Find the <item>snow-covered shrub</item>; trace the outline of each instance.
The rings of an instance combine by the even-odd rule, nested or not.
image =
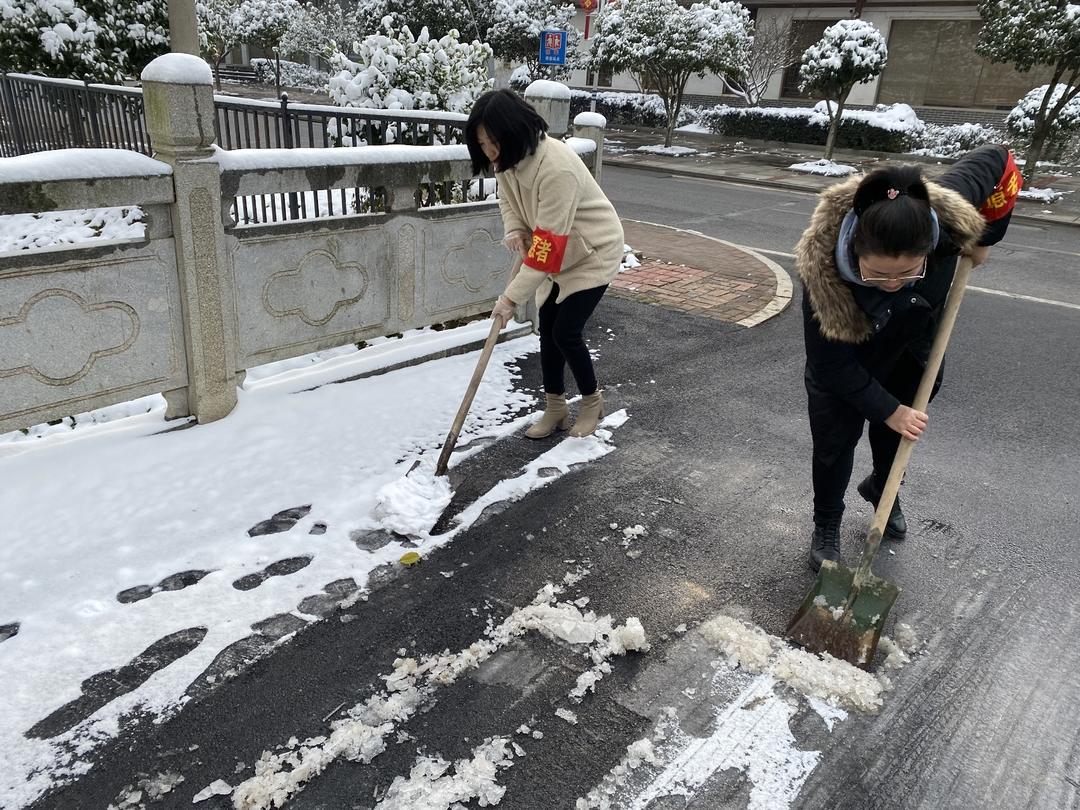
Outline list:
[[[998,129],[977,123],[969,123],[950,125],[939,125],[927,123],[919,140],[918,153],[936,157],[951,158],[959,157],[977,147],[987,143],[1003,143],[1006,139],[1005,134]]]
[[[667,127],[667,117],[663,100],[658,96],[653,94],[610,91],[601,91],[596,93],[596,112],[601,113],[610,123],[658,128]],[[571,90],[571,116],[590,110],[593,93],[582,90]],[[696,108],[682,107],[676,126],[696,122],[699,112]]]
[[[137,76],[152,59],[168,50],[167,9],[166,0],[0,0],[0,69],[15,72],[33,72],[53,76],[114,82]]]
[[[831,122],[826,142],[825,158],[830,160],[836,142],[844,105],[855,84],[868,82],[883,71],[887,61],[887,45],[884,37],[872,23],[861,19],[840,20],[826,29],[822,38],[804,52],[800,69],[801,89],[831,102],[825,108]]]
[[[459,41],[457,30],[452,30],[440,39],[431,38],[426,27],[415,37],[407,26],[397,30],[388,24],[383,33],[374,34],[357,43],[355,62],[340,51],[331,56],[330,96],[339,106],[391,109],[426,109],[467,112],[477,97],[492,87],[492,81],[487,78],[487,61],[491,56],[491,47],[484,43]]]
[[[305,64],[290,61],[281,60],[281,86],[318,91],[325,91],[329,77],[327,73]],[[265,84],[272,84],[275,80],[275,64],[273,60],[258,58],[253,58],[250,62],[259,81]]]
[[[699,122],[714,132],[726,136],[793,143],[820,145],[826,143],[830,130],[830,118],[824,102],[820,102],[813,108],[748,108],[720,105],[700,113]],[[838,145],[852,149],[886,152],[907,152],[920,142],[925,125],[908,104],[880,105],[873,111],[844,110],[837,137]]]
[[[1046,125],[1046,139],[1042,157],[1051,161],[1061,160],[1066,153],[1070,151],[1070,140],[1075,136],[1080,135],[1080,94],[1065,103],[1056,117]],[[1031,143],[1038,111],[1050,89],[1050,85],[1043,85],[1032,90],[1021,99],[1009,114],[1006,120],[1007,131],[1013,140],[1026,149]],[[1047,104],[1050,109],[1057,107],[1070,89],[1068,85],[1057,84]],[[1080,26],[1080,17],[1076,23]]]
[[[357,35],[365,36],[370,32],[385,29],[385,18],[390,17],[390,24],[396,30],[407,26],[414,32],[426,27],[434,38],[440,38],[454,29],[469,38],[482,39],[491,23],[490,5],[472,0],[351,0],[350,5],[355,14]]]
[[[509,81],[509,88],[522,95],[529,85],[533,81],[533,77],[528,65],[520,65],[512,71]]]

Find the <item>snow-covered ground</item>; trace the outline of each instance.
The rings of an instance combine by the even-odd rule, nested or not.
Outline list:
[[[1059,191],[1052,188],[1025,188],[1020,191],[1018,196],[1022,199],[1034,200],[1046,203],[1050,203],[1058,201],[1066,195],[1072,193],[1072,191]]]
[[[0,437],[0,510],[6,522],[0,558],[0,693],[0,746],[8,763],[0,777],[0,806],[25,806],[57,779],[85,771],[93,745],[117,734],[123,717],[136,709],[164,716],[182,707],[188,687],[210,688],[202,674],[218,655],[270,616],[299,627],[317,618],[311,599],[360,598],[369,574],[380,565],[395,564],[408,547],[404,537],[373,549],[360,538],[386,527],[375,511],[380,491],[400,480],[415,458],[428,465],[449,427],[477,357],[474,352],[343,384],[315,386],[485,336],[491,324],[479,321],[456,330],[419,332],[362,349],[344,349],[252,370],[235,411],[224,420],[173,432],[164,420],[164,403],[159,397]],[[448,541],[495,501],[516,499],[612,449],[612,433],[627,417],[621,412],[608,418],[595,437],[566,439],[472,505],[449,533],[433,538],[417,524],[414,550],[422,555]],[[531,335],[497,346],[459,441],[462,458],[475,440],[504,435],[526,424],[535,398],[514,388],[516,362],[539,346]],[[124,667],[165,637],[186,652],[125,694],[97,701],[87,677]],[[267,631],[267,648],[290,639],[291,633]]]
[[[803,173],[827,176],[833,176],[838,177],[850,175],[859,171],[856,167],[843,164],[839,164],[829,160],[821,159],[816,161],[793,164],[788,167],[792,171]]]
[[[4,253],[38,249],[84,242],[96,239],[108,240],[141,239],[145,232],[141,208],[107,208],[32,214],[19,214],[0,216],[0,254]]]
[[[659,144],[653,145],[646,145],[639,147],[636,151],[645,153],[672,156],[686,156],[695,154],[699,151],[693,148],[675,145],[667,147]]]

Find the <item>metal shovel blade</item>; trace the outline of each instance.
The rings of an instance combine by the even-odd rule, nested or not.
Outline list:
[[[826,653],[867,670],[873,660],[886,617],[901,590],[889,581],[870,574],[869,578],[853,596],[854,570],[832,561],[824,561],[814,584],[790,623],[785,634],[790,640],[815,653]]]

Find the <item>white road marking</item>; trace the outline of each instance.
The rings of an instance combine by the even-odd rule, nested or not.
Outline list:
[[[1030,302],[1073,309],[1080,310],[1080,304],[1071,303],[1052,299],[1047,299],[1038,297],[969,285],[966,289],[978,292]]]
[[[967,290],[1035,303],[1072,309],[1080,310],[1080,304],[1032,296],[976,286],[968,285]],[[744,249],[759,253],[793,259],[797,257],[792,253],[739,245]]]

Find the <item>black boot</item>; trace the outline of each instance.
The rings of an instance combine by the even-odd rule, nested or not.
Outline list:
[[[887,522],[883,536],[884,540],[900,541],[905,539],[907,530],[907,524],[900,505],[899,497],[897,497],[893,505],[891,513]],[[858,485],[857,490],[862,497],[876,508],[882,492],[877,485],[875,475],[871,474]]]
[[[832,560],[843,564],[843,559],[840,550],[840,530],[841,520],[840,517],[819,522],[815,521],[815,525],[810,554],[810,565],[815,572],[819,570],[823,561]]]

